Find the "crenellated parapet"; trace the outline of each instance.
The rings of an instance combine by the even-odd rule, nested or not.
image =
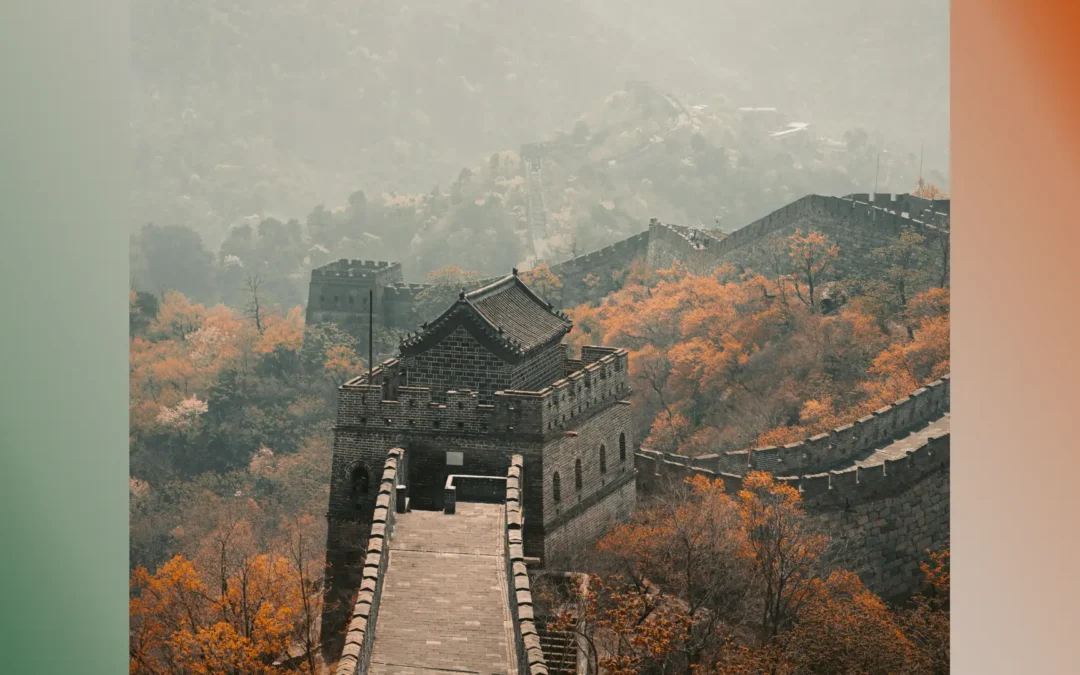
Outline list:
[[[946,375],[899,400],[853,422],[798,442],[779,447],[760,447],[700,456],[694,459],[702,466],[715,471],[742,475],[751,470],[764,470],[780,475],[795,475],[824,470],[839,463],[846,462],[904,432],[939,418],[950,409],[950,376]]]
[[[660,269],[669,267],[677,261],[692,273],[707,274],[724,264],[754,267],[767,263],[765,245],[773,235],[785,236],[797,229],[822,231],[841,247],[841,258],[848,267],[858,269],[869,252],[884,245],[905,229],[911,229],[932,240],[949,236],[949,200],[925,200],[909,195],[875,195],[857,194],[844,197],[809,195],[787,205],[723,237],[718,237],[709,231],[662,223],[654,219],[650,224],[650,241],[647,259],[650,267]]]
[[[652,220],[647,230],[606,247],[550,266],[562,282],[561,290],[549,300],[564,308],[597,301],[619,288],[613,274],[641,258],[653,269],[667,269],[677,261],[694,274],[709,274],[723,264],[744,268],[760,268],[766,261],[766,244],[773,235],[785,236],[797,229],[822,231],[841,247],[841,267],[855,272],[866,267],[866,255],[885,244],[907,227],[933,240],[949,236],[950,200],[927,200],[908,194],[875,194],[861,193],[840,197],[807,195],[729,234]],[[428,286],[404,282],[400,262],[341,259],[312,271],[307,310],[307,323],[335,322],[356,333],[366,350],[368,312],[374,317],[376,326],[413,330],[422,319],[415,312],[416,297]],[[494,277],[469,284],[476,288],[500,280]],[[368,307],[369,293],[374,304]]]
[[[778,475],[775,479],[798,489],[806,509],[811,512],[834,508],[850,508],[855,505],[904,494],[931,475],[950,470],[950,433],[932,437],[902,457],[871,466],[850,466],[843,469],[812,474],[788,476]],[[728,493],[735,494],[741,489],[744,476],[713,469],[704,458],[692,458],[643,449],[636,453],[639,487],[643,492],[650,492],[697,475],[722,480]]]
[[[338,427],[395,433],[414,433],[461,434],[487,436],[532,437],[560,436],[617,400],[625,400],[630,394],[628,383],[628,353],[625,349],[587,346],[583,348],[582,366],[538,391],[497,391],[491,404],[481,403],[477,393],[469,391],[433,392],[431,388],[408,386],[408,373],[399,359],[392,359],[385,362],[368,374],[352,378],[338,389]]]
[[[533,675],[547,675],[548,670],[535,621],[534,602],[523,546],[523,527],[525,515],[522,508],[524,477],[524,463],[521,455],[513,455],[506,479],[505,514],[506,519],[505,550],[510,606],[515,636],[515,649],[518,661],[518,672]]]
[[[383,584],[389,559],[388,551],[396,514],[399,510],[398,499],[399,467],[404,451],[399,448],[393,448],[387,454],[379,487],[362,573],[360,588],[353,605],[345,636],[345,643],[335,670],[335,675],[361,675],[368,672],[368,668]]]
[[[561,307],[569,307],[588,302],[596,302],[617,288],[613,273],[628,268],[635,260],[647,258],[651,233],[647,230],[614,244],[551,266],[551,271],[563,281],[559,299]]]
[[[784,447],[768,447],[691,457],[642,448],[636,454],[640,486],[647,491],[656,489],[661,483],[694,475],[706,475],[722,479],[731,492],[737,491],[745,475],[751,471],[769,471],[781,481],[797,486],[809,508],[871,500],[906,491],[929,474],[949,468],[949,431],[930,426],[923,442],[898,457],[886,452],[882,461],[868,461],[868,451],[890,447],[889,441],[914,428],[924,427],[948,414],[950,377],[946,375],[898,401],[852,423]]]

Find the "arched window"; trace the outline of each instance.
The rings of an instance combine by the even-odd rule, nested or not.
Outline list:
[[[561,479],[559,473],[555,472],[552,479],[552,486],[554,502],[558,504],[561,500]]]
[[[575,462],[575,486],[576,490],[580,491],[583,485],[582,470],[581,460],[577,459]]]
[[[601,474],[606,473],[606,448],[604,444],[601,444],[599,451],[599,466]]]
[[[619,449],[620,461],[625,461],[626,457],[626,440],[625,433],[620,433],[619,440]]]
[[[362,464],[358,464],[353,470],[350,477],[351,481],[350,485],[351,499],[355,507],[359,509],[363,507],[365,498],[369,489],[369,474],[366,467]]]

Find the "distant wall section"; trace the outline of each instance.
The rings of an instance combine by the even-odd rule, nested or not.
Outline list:
[[[869,270],[869,253],[888,244],[906,227],[924,236],[931,243],[941,237],[948,237],[948,200],[924,200],[908,195],[873,195],[872,202],[860,201],[861,196],[871,200],[871,195],[854,195],[846,198],[808,195],[722,238],[716,237],[705,231],[651,221],[647,263],[654,269],[668,268],[678,260],[692,273],[705,274],[724,264],[731,264],[740,269],[768,270],[770,265],[769,244],[772,237],[787,237],[797,230],[822,232],[840,247],[841,255],[836,267],[842,273],[861,273]]]
[[[563,286],[558,304],[564,309],[585,303],[596,302],[619,288],[613,273],[623,271],[638,259],[645,260],[648,255],[650,236],[650,231],[645,231],[609,246],[552,266],[551,271],[562,279]]]

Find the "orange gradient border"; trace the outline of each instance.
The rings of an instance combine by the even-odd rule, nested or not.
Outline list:
[[[1080,6],[1080,1],[958,0],[953,3],[952,43],[953,363],[954,470],[952,475],[953,579],[952,673],[1080,673],[1080,655],[1075,647],[1080,601],[1080,447],[1075,422],[1080,419],[1080,361],[1076,346],[1080,328],[1077,273],[1080,256]]]

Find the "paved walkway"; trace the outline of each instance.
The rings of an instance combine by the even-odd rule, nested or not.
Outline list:
[[[454,515],[433,511],[416,511],[397,515],[377,621],[369,674],[374,675],[431,675],[453,673],[516,675],[512,619],[509,611],[503,540],[505,515],[503,505],[458,503]]]
[[[887,460],[893,460],[901,458],[924,444],[931,436],[950,433],[950,414],[944,412],[943,416],[909,432],[898,438],[881,444],[861,453],[851,460],[832,467],[831,470],[840,471],[853,466],[868,467],[881,465]]]

